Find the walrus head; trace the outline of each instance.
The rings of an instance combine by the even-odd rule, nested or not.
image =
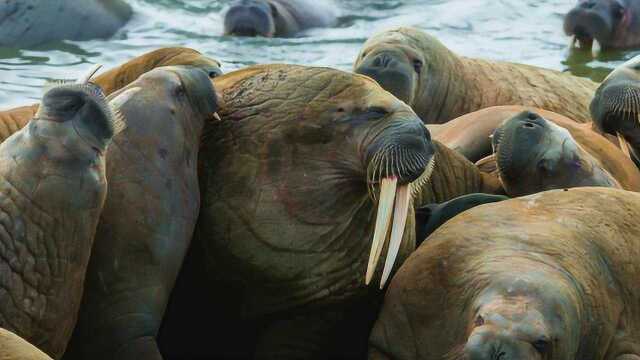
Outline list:
[[[297,253],[300,249],[319,248],[311,256],[322,256],[331,249],[348,244],[349,250],[314,267],[309,273],[338,273],[331,269],[347,267],[368,262],[365,276],[367,285],[382,270],[384,285],[397,259],[403,259],[414,247],[415,237],[412,198],[429,177],[434,166],[434,148],[428,131],[412,109],[367,77],[331,69],[290,65],[252,66],[217,78],[213,82],[221,96],[221,121],[208,134],[213,137],[227,136],[219,140],[204,139],[207,167],[216,171],[215,178],[223,178],[241,188],[244,181],[254,182],[255,196],[249,194],[238,206],[240,210],[254,213],[268,207],[270,213],[286,208],[286,214],[268,224],[250,230],[262,241],[270,241],[283,257]],[[237,198],[229,186],[212,183],[211,193],[221,193],[214,198]],[[362,273],[355,271],[350,275],[336,280],[342,285],[330,285],[343,289],[354,281],[360,286]],[[331,277],[313,275],[318,289],[323,289],[325,281],[333,282]],[[214,144],[252,144],[239,146],[233,151],[218,150]],[[220,167],[217,163],[231,163],[242,162],[242,172],[252,176],[238,176],[241,166]],[[279,278],[274,268],[282,268],[279,262],[261,270]],[[388,248],[384,269],[377,267],[384,248]],[[268,200],[259,194],[273,194]],[[284,229],[291,237],[280,234]],[[284,306],[281,299],[276,306]],[[216,159],[222,153],[224,158]]]
[[[640,141],[640,56],[636,56],[618,67],[607,76],[598,88],[590,105],[590,109],[593,121],[599,130],[618,137],[621,141],[621,146],[626,147],[628,142],[631,146],[631,150],[636,165],[640,163],[638,149]]]
[[[468,337],[460,355],[453,358],[469,360],[528,360],[555,359],[554,354],[576,354],[580,339],[579,314],[579,310],[575,305],[575,290],[569,280],[549,269],[543,264],[535,264],[536,268],[527,263],[527,272],[520,272],[516,275],[506,275],[502,278],[495,279],[476,299]]]
[[[274,12],[277,13],[277,9],[267,1],[263,0],[239,0],[230,7],[225,14],[224,25],[224,35],[246,36],[253,37],[257,36],[268,37],[273,37],[276,31],[276,24],[274,18]]]
[[[79,142],[68,142],[63,147],[67,149],[74,149],[77,155],[84,152],[90,158],[92,152],[103,154],[115,132],[119,130],[121,122],[107,102],[102,89],[89,81],[99,67],[93,69],[88,75],[74,83],[67,83],[53,84],[44,94],[39,109],[34,118],[34,125],[37,129],[37,133],[41,136],[49,137],[56,136],[62,139],[66,137],[72,138],[79,135],[84,146],[70,146]]]
[[[588,153],[579,145],[567,130],[541,117],[536,113],[525,111],[508,120],[495,130],[492,141],[500,179],[507,194],[515,197],[552,189],[582,186],[596,186],[619,187],[617,181]]]
[[[601,48],[616,48],[625,47],[631,45],[630,41],[632,40],[627,33],[635,21],[634,18],[636,9],[636,5],[631,3],[627,0],[580,0],[576,6],[565,16],[564,25],[564,32],[571,37],[570,47],[577,44],[582,48],[591,49],[595,57],[600,52]]]
[[[377,34],[366,41],[354,65],[354,72],[360,74],[368,76],[375,80],[385,89],[410,106],[419,114],[427,114],[428,118],[421,119],[426,123],[434,123],[440,121],[441,117],[448,115],[442,113],[445,103],[450,100],[446,97],[448,87],[456,85],[451,83],[451,74],[447,71],[440,71],[446,68],[455,68],[456,56],[435,38],[418,29],[407,27],[402,27]],[[446,94],[443,96],[425,96],[425,94]],[[428,101],[421,100],[426,98]]]

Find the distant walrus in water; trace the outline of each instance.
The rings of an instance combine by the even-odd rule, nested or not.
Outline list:
[[[580,0],[576,6],[565,16],[564,25],[564,32],[571,37],[571,46],[578,45],[582,48],[588,48],[592,50],[594,56],[598,54],[602,48],[627,48],[640,46],[640,1],[636,0]]]
[[[68,0],[21,0],[13,1],[2,0],[0,4],[0,46],[21,47],[31,47],[54,41],[67,40],[74,40],[78,41],[110,37],[128,22],[132,15],[132,8],[121,0],[84,0],[80,1]]]
[[[330,5],[319,1],[312,2],[305,0],[238,0],[226,11],[224,23],[224,35],[276,37],[285,37],[292,36],[303,30],[318,27],[328,27],[334,25],[336,21],[336,12]]]
[[[387,292],[382,310],[370,338],[369,359],[434,360],[531,360],[536,359],[559,360],[639,360],[640,288],[636,285],[640,274],[640,228],[636,225],[640,212],[640,193],[606,188],[578,188],[566,191],[555,190],[520,198],[479,206],[456,217],[441,227],[406,261],[393,279]]]
[[[526,65],[467,58],[458,56],[449,50],[435,38],[418,29],[402,27],[375,35],[365,43],[354,65],[355,72],[372,77],[384,88],[411,106],[426,124],[443,123],[460,116],[486,107],[498,105],[525,105],[554,111],[580,122],[590,122],[589,104],[597,86],[595,82],[555,71]]]

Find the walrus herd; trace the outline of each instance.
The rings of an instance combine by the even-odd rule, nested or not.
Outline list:
[[[640,56],[622,64],[601,83],[534,66],[461,57],[421,29],[401,27],[378,33],[365,42],[351,73],[326,67],[281,64],[254,65],[223,74],[218,61],[190,48],[160,48],[99,74],[99,65],[78,80],[46,83],[41,102],[0,112],[0,359],[239,359],[640,360],[640,229],[635,225],[640,213]],[[230,6],[225,23],[227,34],[247,36],[290,36],[309,27],[331,26],[335,18],[311,9],[301,0],[242,0]],[[594,47],[617,46],[616,36],[632,31],[634,2],[610,1],[617,20],[591,34]],[[568,15],[566,29],[586,45],[586,24],[606,1],[587,0]],[[100,1],[103,11],[116,2]]]

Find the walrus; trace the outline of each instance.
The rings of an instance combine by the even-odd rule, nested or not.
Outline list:
[[[370,338],[369,359],[595,359],[636,360],[640,358],[638,343],[639,291],[635,281],[640,275],[640,268],[635,265],[640,257],[640,229],[634,224],[640,213],[640,194],[617,189],[588,187],[565,190],[554,190],[524,197],[476,207],[456,217],[434,232],[404,264],[392,280],[386,295],[383,307]]]
[[[226,12],[224,18],[224,34],[229,35],[254,37],[258,36],[267,37],[291,37],[306,29],[333,26],[337,22],[336,13],[331,4],[320,1],[298,0],[238,0],[232,4]]]
[[[429,235],[446,222],[452,218],[472,208],[483,204],[501,201],[510,199],[503,195],[476,193],[461,196],[443,203],[436,204],[436,203],[423,206],[415,210],[416,224],[416,245],[419,246]]]
[[[32,47],[55,41],[67,40],[82,41],[100,38],[109,38],[127,23],[132,16],[132,9],[124,0],[83,0],[81,6],[77,1],[69,0],[22,0],[18,1],[0,1],[0,46],[9,47]]]
[[[564,21],[564,31],[570,38],[570,47],[578,46],[582,49],[591,50],[594,57],[598,55],[603,49],[611,48],[626,49],[640,46],[640,3],[636,0],[579,0],[577,5],[566,14]]]
[[[219,62],[204,55],[193,49],[181,47],[171,47],[154,50],[137,57],[96,77],[92,81],[101,87],[106,96],[130,84],[143,74],[155,68],[165,66],[190,66],[198,68],[208,73],[210,78],[214,78],[222,73]],[[22,127],[34,116],[38,109],[38,104],[0,111],[0,142]]]
[[[51,358],[37,348],[18,336],[7,330],[0,328],[0,359],[5,360],[52,360]]]
[[[240,307],[238,318],[262,323],[255,358],[352,358],[365,352],[370,323],[351,321],[355,313],[374,304],[388,278],[415,246],[414,208],[431,202],[442,202],[467,193],[491,192],[478,170],[459,154],[431,140],[429,133],[411,108],[390,94],[369,78],[332,69],[291,65],[260,65],[225,74],[213,80],[220,102],[221,122],[209,123],[202,142],[200,176],[203,200],[196,237],[203,247],[202,253],[214,280],[202,286],[212,289],[227,289],[215,295],[215,302],[231,296],[229,303]],[[237,333],[224,326],[225,334],[216,334],[215,338],[224,345],[223,338],[247,333],[245,326]]]
[[[0,326],[23,338],[55,359],[59,359],[64,352],[74,327],[82,295],[83,283],[96,228],[107,191],[104,156],[113,135],[122,128],[118,118],[108,104],[99,87],[89,83],[91,73],[77,83],[56,85],[44,93],[41,105],[35,116],[27,125],[0,144],[0,168],[3,229],[0,239],[0,286],[4,291],[0,299]]]
[[[507,194],[511,196],[521,196],[552,189],[587,186],[599,186],[621,188],[621,186],[612,174],[610,174],[598,160],[578,144],[567,129],[563,128],[533,112],[525,111],[508,120],[495,130],[492,140],[497,165],[498,175]]]
[[[582,123],[590,122],[589,104],[598,85],[592,81],[556,71],[526,65],[462,57],[453,53],[435,38],[416,28],[401,27],[377,34],[366,41],[354,64],[354,71],[371,77],[387,90],[412,107],[426,124],[439,124],[471,112],[495,105],[521,105],[537,107],[556,112]]]
[[[534,193],[542,190],[543,186],[551,186],[556,189],[575,186],[583,180],[582,176],[567,177],[562,174],[576,174],[589,167],[596,167],[595,172],[587,172],[589,179],[593,179],[592,174],[608,173],[624,190],[640,191],[640,173],[631,160],[621,149],[593,129],[593,124],[580,124],[562,115],[541,109],[522,106],[497,106],[484,109],[462,116],[442,125],[428,125],[434,139],[459,152],[476,164],[481,171],[487,171],[496,177],[495,180],[512,194],[523,194],[515,190],[519,186],[526,189],[526,193]],[[520,160],[519,171],[523,171],[529,167],[527,176],[513,180],[506,178],[499,181],[495,154],[490,137],[506,122],[523,113],[533,113],[541,118],[540,123],[548,123],[544,127],[556,129],[550,132],[562,135],[553,141],[557,150],[563,140],[572,145],[563,147],[562,153],[548,154],[555,159],[556,168],[551,172],[545,172],[545,164],[538,168],[535,159],[549,157],[542,154],[550,146],[528,147],[523,143],[535,140],[537,131],[529,132],[516,147],[515,153]],[[561,159],[569,159],[568,154],[574,159],[581,159],[576,162],[557,162]],[[558,157],[559,154],[564,154],[564,157]]]
[[[640,109],[640,56],[636,56],[618,67],[608,75],[600,85],[590,105],[594,125],[601,131],[616,136],[620,139],[622,148],[626,150],[633,159],[636,165],[640,167],[640,123],[639,119]]]
[[[217,108],[216,96],[208,74],[199,68],[177,66],[157,68],[146,73],[132,83],[109,96],[109,100],[125,120],[126,130],[115,136],[107,155],[106,167],[109,184],[109,193],[99,221],[85,283],[85,288],[76,328],[64,359],[162,359],[155,340],[172,289],[192,237],[200,205],[200,196],[197,173],[198,153],[203,125],[208,121],[214,121]]]

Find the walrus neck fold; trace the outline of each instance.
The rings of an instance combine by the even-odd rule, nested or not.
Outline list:
[[[420,188],[414,190],[414,203],[415,207],[420,207],[432,203],[444,202],[457,197],[471,193],[481,192],[488,193],[495,193],[497,189],[492,189],[490,185],[485,182],[483,176],[475,165],[458,153],[448,148],[437,141],[433,141],[435,153],[434,157],[435,167],[428,182],[424,183]]]

